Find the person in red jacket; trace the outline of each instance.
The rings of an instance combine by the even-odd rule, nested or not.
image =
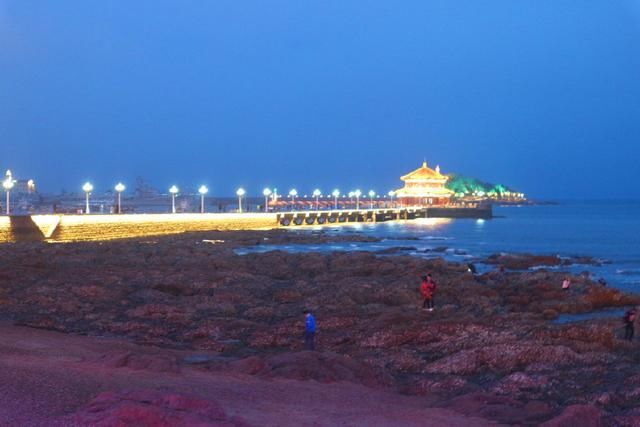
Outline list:
[[[431,276],[431,273],[421,277],[422,280],[420,288],[420,293],[424,299],[423,306],[423,310],[433,311],[434,307],[433,300],[434,293],[436,289],[436,285]]]

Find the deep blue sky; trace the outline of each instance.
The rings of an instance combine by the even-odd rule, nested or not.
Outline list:
[[[256,194],[266,185],[309,193],[314,187],[387,191],[400,185],[398,176],[419,166],[423,158],[447,172],[457,172],[513,186],[536,197],[640,197],[640,1],[543,0],[395,1],[270,1],[214,0],[58,1],[0,0],[0,168],[12,168],[19,177],[34,177],[42,191],[77,190],[89,178],[100,191],[122,180],[131,187],[137,174],[162,190],[174,183],[184,188],[206,183],[214,194],[232,194],[239,185]]]

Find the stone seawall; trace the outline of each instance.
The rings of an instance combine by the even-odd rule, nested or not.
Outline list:
[[[76,241],[105,240],[158,235],[174,234],[192,231],[227,230],[247,230],[268,229],[277,227],[276,214],[256,213],[247,213],[243,214],[142,214],[108,215],[40,215],[17,217],[0,217],[0,242],[44,240],[60,242]]]
[[[12,241],[13,239],[10,220],[8,216],[0,216],[0,242],[5,242]]]

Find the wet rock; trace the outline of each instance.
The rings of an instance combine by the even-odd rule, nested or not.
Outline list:
[[[495,254],[488,257],[485,261],[488,264],[500,265],[507,269],[514,270],[524,270],[538,266],[557,266],[562,264],[562,261],[560,257],[553,255],[514,254]]]
[[[600,412],[596,407],[589,405],[572,405],[567,407],[566,407],[560,415],[548,421],[541,424],[541,427],[572,427],[576,426],[587,427],[602,427],[602,416]]]
[[[385,255],[394,254],[405,251],[416,251],[417,249],[416,247],[402,246],[397,246],[376,251],[377,254]]]

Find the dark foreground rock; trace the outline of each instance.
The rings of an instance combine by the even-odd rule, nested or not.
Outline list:
[[[123,338],[153,348],[186,350],[203,353],[203,358],[176,359],[166,355],[113,353],[105,354],[103,364],[116,368],[178,374],[186,363],[207,372],[227,370],[257,377],[336,383],[345,382],[421,396],[428,405],[446,406],[456,403],[467,408],[467,413],[507,424],[534,424],[554,419],[573,405],[591,405],[599,410],[604,424],[636,418],[635,409],[640,392],[639,345],[616,339],[621,319],[597,320],[561,326],[548,322],[559,315],[640,304],[640,299],[594,283],[586,276],[573,276],[570,291],[560,289],[564,273],[541,270],[520,272],[492,272],[473,277],[465,265],[405,256],[380,256],[367,252],[292,254],[276,251],[238,256],[232,250],[247,245],[302,241],[312,238],[328,242],[330,236],[274,232],[208,233],[142,240],[80,243],[60,245],[18,244],[0,246],[0,315],[22,325],[77,334]],[[313,310],[318,322],[317,353],[303,352],[303,307]],[[418,290],[420,276],[430,271],[438,284],[433,312],[422,311]],[[537,257],[525,260],[496,259],[512,268],[560,262],[556,257]],[[494,403],[479,406],[477,396]]]

